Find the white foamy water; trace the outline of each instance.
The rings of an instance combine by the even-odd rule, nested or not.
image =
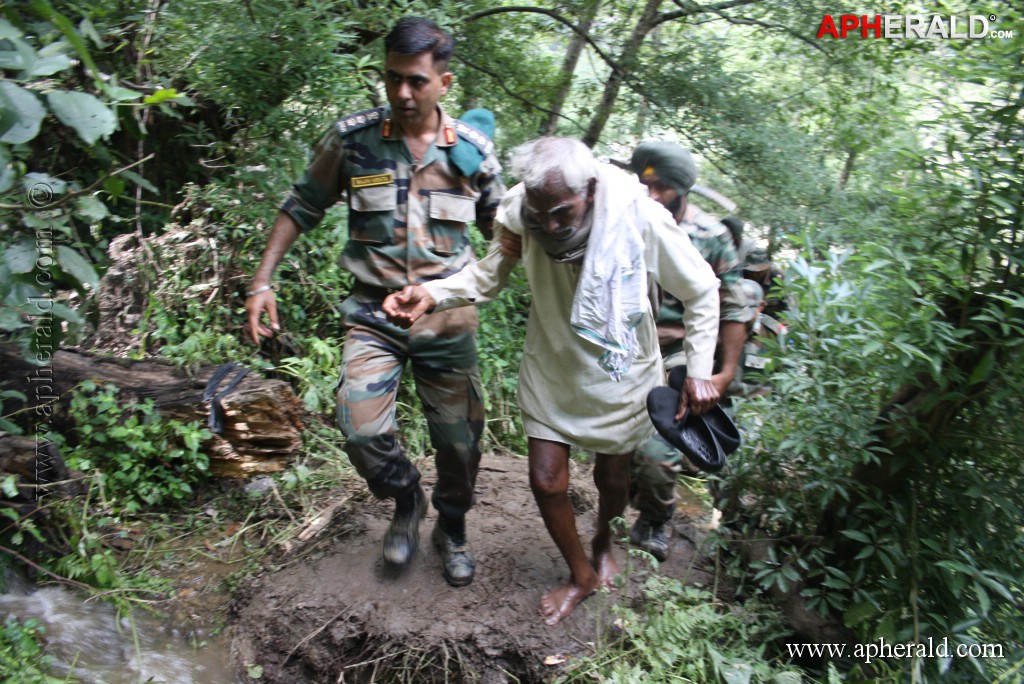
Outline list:
[[[60,587],[44,587],[35,589],[8,580],[9,593],[0,594],[0,620],[9,614],[23,621],[29,618],[38,619],[44,631],[45,653],[54,659],[54,674],[58,676],[69,674],[89,684],[137,684],[143,682],[174,684],[235,684],[240,681],[233,673],[225,649],[217,641],[194,650],[187,642],[186,636],[153,616],[136,611],[134,620],[117,614],[113,607],[99,601],[84,602],[80,596]]]

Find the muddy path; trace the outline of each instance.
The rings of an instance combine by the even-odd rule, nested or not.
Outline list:
[[[528,487],[526,458],[510,456],[484,456],[477,487],[477,503],[468,518],[469,540],[477,561],[476,581],[464,588],[450,588],[440,574],[440,559],[428,541],[437,514],[432,508],[420,529],[421,549],[413,564],[400,575],[387,572],[381,559],[380,542],[391,515],[390,503],[368,500],[351,510],[313,552],[280,570],[251,579],[240,588],[234,600],[231,640],[234,659],[243,669],[255,665],[264,682],[478,682],[546,681],[557,675],[568,661],[592,653],[593,643],[606,637],[614,617],[610,615],[612,602],[640,602],[640,586],[653,569],[640,559],[629,559],[621,544],[615,554],[629,578],[619,590],[590,597],[558,626],[545,626],[538,613],[541,593],[567,580],[567,568],[545,529]],[[690,584],[711,585],[708,563],[696,554],[700,523],[692,514],[677,515],[672,533],[672,557],[657,571]],[[572,489],[579,530],[586,543],[591,536],[597,498],[588,466],[573,466]],[[428,460],[420,463],[428,496],[433,484],[433,472]]]

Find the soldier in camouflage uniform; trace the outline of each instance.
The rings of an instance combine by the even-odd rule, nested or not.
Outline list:
[[[717,371],[711,379],[722,397],[736,374],[746,334],[747,315],[744,295],[738,284],[743,274],[731,233],[718,219],[688,202],[688,194],[697,177],[697,166],[688,151],[673,142],[646,142],[636,147],[631,160],[631,168],[648,188],[650,196],[666,207],[689,236],[692,243],[711,266],[720,281],[720,313],[718,350],[716,356]],[[662,561],[667,559],[669,550],[666,527],[674,512],[676,477],[688,465],[683,455],[659,436],[655,435],[634,454],[632,474],[632,502],[640,514],[630,533],[632,542]],[[683,308],[677,299],[664,293],[658,315],[658,334],[666,370],[686,362],[682,353],[685,330],[682,324]]]
[[[726,399],[722,402],[724,406],[732,396],[751,397],[763,395],[770,390],[764,372],[770,362],[764,353],[768,342],[774,339],[775,345],[784,345],[787,329],[785,324],[766,313],[766,300],[763,288],[755,281],[745,278],[740,280],[740,285],[745,295],[750,316],[747,326],[747,339],[744,345],[739,368],[733,381],[729,386]]]
[[[301,230],[312,229],[345,192],[349,210],[349,235],[340,264],[356,277],[352,293],[342,304],[346,337],[337,396],[337,416],[348,456],[375,496],[395,499],[395,514],[383,541],[383,557],[391,566],[404,567],[413,559],[419,543],[419,524],[427,509],[418,469],[408,460],[396,439],[396,397],[404,367],[409,360],[436,454],[437,481],[431,500],[439,514],[432,538],[441,555],[445,579],[455,587],[470,583],[476,568],[467,545],[465,515],[471,506],[480,457],[478,442],[485,422],[475,344],[476,314],[472,308],[427,315],[408,331],[387,322],[380,304],[391,291],[454,274],[473,261],[468,232],[471,220],[488,238],[496,209],[505,191],[490,140],[476,129],[448,115],[437,103],[452,83],[447,67],[454,47],[450,35],[426,19],[410,18],[399,21],[385,40],[385,82],[389,105],[341,118],[319,142],[307,171],[283,203],[246,300],[249,324],[254,341],[279,329],[270,277]],[[266,313],[270,327],[260,320]]]
[[[766,249],[744,241],[749,247],[743,255],[743,277],[752,280],[760,285],[764,291],[765,299],[765,312],[772,317],[788,309],[788,303],[783,292],[784,273],[772,262]]]

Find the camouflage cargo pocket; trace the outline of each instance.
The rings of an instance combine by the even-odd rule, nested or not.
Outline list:
[[[394,218],[394,212],[397,207],[397,187],[393,185],[381,185],[354,189],[350,190],[351,195],[349,225],[350,240],[373,244],[389,244],[391,240],[391,230]]]
[[[439,255],[448,256],[461,253],[468,243],[467,230],[468,224],[475,219],[475,201],[470,197],[434,191],[430,193],[429,206],[429,231],[432,244],[428,246],[431,251]]]

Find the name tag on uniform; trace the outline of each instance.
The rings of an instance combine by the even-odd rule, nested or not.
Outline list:
[[[394,178],[392,173],[385,173],[380,174],[356,177],[351,178],[351,188],[362,188],[376,186],[387,185],[392,183]]]

